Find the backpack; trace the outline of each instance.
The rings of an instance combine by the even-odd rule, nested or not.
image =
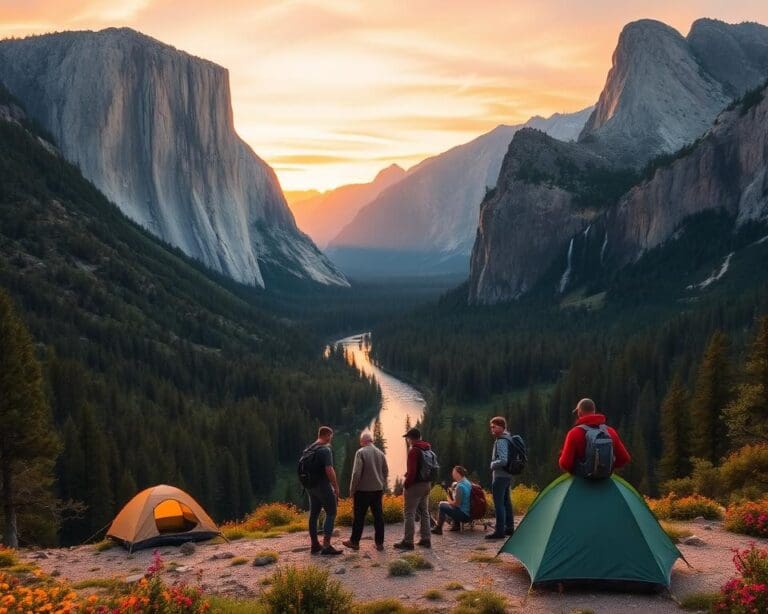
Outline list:
[[[418,478],[414,481],[421,482],[432,482],[437,480],[438,472],[440,467],[436,455],[431,449],[427,450],[420,449],[421,455],[421,461],[419,464]]]
[[[578,475],[590,479],[604,479],[610,477],[613,471],[614,461],[613,441],[605,424],[594,427],[587,425],[578,425],[584,430],[586,443],[584,461],[576,466]]]
[[[320,447],[313,444],[304,450],[298,462],[297,471],[299,481],[304,488],[311,488],[317,485],[321,476],[321,469],[317,462],[317,452]]]
[[[487,502],[485,497],[485,493],[480,485],[476,483],[471,483],[470,500],[470,520],[477,520],[485,517],[487,509]]]
[[[508,442],[507,465],[504,470],[513,475],[520,475],[525,468],[527,461],[527,454],[525,442],[520,435],[506,435],[502,438]]]

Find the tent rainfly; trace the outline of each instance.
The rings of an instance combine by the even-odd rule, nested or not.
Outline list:
[[[590,480],[565,474],[556,479],[539,494],[514,533],[499,550],[517,557],[528,571],[533,586],[557,582],[568,583],[589,582],[645,588],[669,587],[672,567],[678,557],[685,558],[664,531],[642,497],[629,483],[615,475],[606,480]]]
[[[216,524],[199,504],[187,493],[175,487],[167,485],[158,485],[141,491],[127,503],[114,519],[107,533],[107,537],[118,541],[131,551],[149,547],[210,539],[221,534]]]

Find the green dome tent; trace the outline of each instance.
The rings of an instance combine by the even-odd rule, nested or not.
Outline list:
[[[672,566],[678,557],[684,557],[663,530],[639,493],[624,480],[616,476],[603,480],[589,480],[565,474],[548,485],[534,501],[519,526],[498,552],[510,553],[520,560],[529,573],[532,585],[554,582],[576,582],[581,581],[618,583],[639,588],[669,587]]]

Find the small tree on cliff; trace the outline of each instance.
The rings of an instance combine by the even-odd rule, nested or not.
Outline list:
[[[2,540],[9,547],[18,547],[19,530],[17,516],[20,509],[34,506],[33,497],[44,497],[51,503],[50,489],[53,479],[53,468],[59,449],[59,443],[53,429],[50,409],[44,392],[41,368],[35,356],[32,340],[25,326],[15,311],[9,296],[0,289],[0,494],[4,523]],[[34,480],[36,486],[42,486],[47,493],[29,487]]]

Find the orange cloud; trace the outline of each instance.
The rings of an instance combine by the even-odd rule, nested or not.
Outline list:
[[[409,166],[425,157],[466,141],[500,123],[515,124],[534,114],[575,111],[595,101],[604,81],[619,32],[628,21],[648,17],[662,20],[686,34],[691,22],[702,15],[732,22],[750,20],[768,23],[768,2],[752,0],[676,0],[515,1],[503,0],[412,0],[406,3],[377,0],[180,0],[0,0],[0,36],[19,36],[56,30],[129,26],[186,51],[226,66],[230,72],[236,128],[258,154],[274,165],[286,189],[327,189],[340,184],[368,181],[389,161]]]

